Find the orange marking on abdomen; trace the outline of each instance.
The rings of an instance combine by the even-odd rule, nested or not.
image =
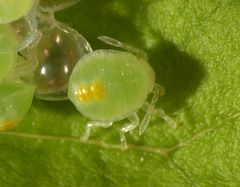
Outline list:
[[[80,101],[86,102],[94,100],[101,101],[104,96],[104,88],[102,83],[100,82],[95,82],[89,85],[80,85],[78,89],[75,93],[75,95],[77,95]]]
[[[1,131],[10,129],[16,126],[17,122],[13,120],[9,121],[5,121],[2,123],[0,123],[0,129]]]

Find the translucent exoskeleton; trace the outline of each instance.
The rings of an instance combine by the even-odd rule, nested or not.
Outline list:
[[[41,11],[47,12],[52,11],[59,11],[69,7],[73,5],[79,1],[80,0],[40,0],[39,6],[40,6]]]
[[[72,73],[69,80],[69,87],[68,94],[69,98],[83,115],[91,120],[87,124],[85,133],[82,137],[83,142],[84,141],[88,140],[92,128],[99,127],[110,127],[115,122],[127,118],[130,122],[124,125],[120,130],[120,138],[121,142],[125,147],[127,146],[125,134],[139,126],[139,135],[143,134],[149,123],[152,114],[156,115],[162,118],[173,127],[176,127],[176,123],[160,109],[155,109],[155,105],[159,97],[164,94],[164,88],[161,86],[155,83],[155,73],[154,71],[148,62],[146,53],[139,49],[134,48],[117,40],[102,35],[99,39],[108,44],[122,48],[127,50],[129,52],[125,52],[113,50],[99,50],[89,53],[79,60]],[[140,108],[147,112],[141,121],[137,113]],[[150,102],[147,102],[149,96],[151,95]]]
[[[36,93],[36,97],[40,99],[47,100],[63,100],[67,99],[68,80],[73,68],[80,58],[86,54],[92,51],[91,47],[85,38],[76,31],[70,27],[62,23],[55,20],[53,11],[45,12],[39,10],[38,15],[38,22],[39,26],[38,28],[42,35],[41,39],[35,49],[36,56],[39,64],[34,73],[34,78],[33,78],[37,88]]]

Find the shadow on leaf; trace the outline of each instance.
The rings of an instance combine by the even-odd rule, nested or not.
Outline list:
[[[204,76],[204,69],[200,64],[198,60],[192,57],[183,51],[180,51],[171,41],[162,40],[158,46],[148,52],[149,56],[149,61],[155,70],[156,74],[156,82],[164,86],[166,91],[166,95],[160,99],[165,110],[173,112],[177,110],[184,105],[186,99],[192,95],[196,90],[201,83]]]

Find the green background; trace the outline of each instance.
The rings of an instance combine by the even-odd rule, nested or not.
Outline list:
[[[110,47],[95,39],[100,35],[107,35],[141,48],[149,54],[149,61],[156,71],[157,82],[165,87],[166,95],[159,100],[158,106],[164,109],[179,125],[177,129],[172,129],[161,119],[153,120],[147,130],[141,137],[136,130],[126,136],[130,147],[123,152],[119,143],[119,135],[118,131],[124,122],[117,123],[110,129],[97,129],[93,132],[89,142],[83,143],[78,140],[83,133],[85,124],[88,120],[78,113],[71,102],[49,102],[34,100],[31,110],[21,124],[15,130],[2,132],[0,136],[0,187],[61,187],[138,186],[185,186],[240,186],[240,98],[239,89],[240,73],[239,67],[240,55],[240,2],[233,0],[221,0],[215,1],[201,0],[197,1],[191,0],[82,0],[76,5],[61,12],[57,13],[57,19],[67,23],[72,27],[78,30],[90,43],[94,49]]]

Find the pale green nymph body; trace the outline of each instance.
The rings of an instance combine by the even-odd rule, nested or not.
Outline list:
[[[0,60],[1,58],[0,67],[0,82],[11,72],[14,67],[16,63],[16,54],[12,53],[8,53],[4,54],[5,53],[0,53]]]
[[[28,84],[24,83],[24,81],[20,79],[23,78],[29,74],[31,74],[31,69],[34,65],[30,54],[26,56],[22,51],[21,56],[13,53],[0,54],[1,63],[0,68],[0,131],[4,130],[8,130],[18,125],[25,116],[30,108],[33,98],[35,90],[35,86]]]
[[[1,0],[0,3],[0,24],[2,24],[9,23],[18,19],[25,15],[31,8],[35,2],[37,0]]]
[[[2,81],[4,82],[0,82],[0,131],[10,129],[14,127],[24,118],[31,106],[32,100],[34,95],[35,87],[30,85],[27,85],[21,82],[15,81],[8,82]]]
[[[121,143],[126,147],[127,145],[125,135],[125,133],[132,130],[140,125],[139,132],[140,136],[144,132],[148,125],[152,114],[158,115],[164,119],[174,127],[176,126],[175,122],[165,114],[163,110],[154,108],[159,96],[164,95],[164,88],[155,83],[155,75],[154,71],[148,62],[145,52],[114,39],[106,36],[102,36],[98,38],[108,44],[125,49],[130,52],[124,52],[113,50],[97,50],[87,54],[81,58],[74,68],[69,80],[68,97],[73,102],[76,107],[83,115],[91,120],[87,125],[86,130],[82,138],[83,141],[87,141],[90,135],[91,129],[97,127],[103,127],[105,128],[111,126],[115,122],[127,118],[129,119],[130,123],[125,124],[120,130]],[[141,107],[146,113],[140,123],[140,121],[137,112]],[[149,103],[147,100],[150,93],[152,97]]]
[[[150,65],[144,59],[140,59],[131,53],[111,50],[98,50],[84,56],[76,66],[73,71],[70,80],[69,93],[69,97],[83,115],[93,120],[104,121],[104,122],[117,121],[127,117],[134,112],[143,106],[144,101],[146,100],[148,95],[153,89],[155,78],[154,72]],[[92,93],[88,88],[94,87],[94,85],[98,85],[98,90]],[[84,94],[84,89],[87,92]]]
[[[20,51],[25,49],[31,45],[35,40],[38,33],[36,28],[37,24],[33,22],[34,18],[34,15],[30,13],[32,6],[38,1],[32,0],[21,0],[23,1],[15,0],[0,0],[0,131],[4,130],[8,130],[16,126],[24,118],[31,106],[31,105],[35,90],[34,86],[26,84],[21,80],[20,75],[25,75],[29,73],[30,69],[25,67],[26,63],[30,65],[27,67],[31,67],[33,63],[32,59],[31,59],[24,55],[25,51]]]

